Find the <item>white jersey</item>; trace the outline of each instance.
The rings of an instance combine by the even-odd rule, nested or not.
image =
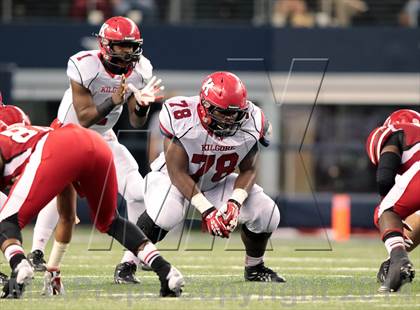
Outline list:
[[[118,89],[121,79],[121,75],[114,75],[106,71],[99,57],[101,52],[98,50],[92,50],[88,51],[82,51],[70,57],[67,68],[67,74],[70,79],[78,83],[90,91],[94,104],[98,105],[102,103],[114,93]],[[129,74],[126,74],[126,83],[131,83],[137,88],[141,89],[152,76],[152,66],[149,60],[142,55],[139,62]],[[70,123],[79,123],[73,104],[71,86],[65,93],[60,104],[58,112],[58,120],[65,124]],[[107,131],[111,129],[117,122],[122,112],[123,106],[121,105],[112,110],[104,119],[93,125],[90,128],[103,135]],[[131,95],[132,91],[127,91],[126,95],[126,99]]]
[[[240,163],[253,147],[264,136],[264,115],[261,109],[252,103],[249,103],[249,116],[235,134],[236,135],[221,138],[211,134],[203,126],[198,113],[199,97],[183,97],[179,96],[168,99],[163,105],[162,109],[159,116],[160,124],[160,128],[163,134],[169,138],[176,137],[181,143],[188,155],[189,161],[189,173],[197,183],[202,191],[206,191],[214,187],[222,181],[228,175],[235,171]],[[151,164],[152,171],[160,171],[167,174],[165,157],[162,152],[159,157]]]

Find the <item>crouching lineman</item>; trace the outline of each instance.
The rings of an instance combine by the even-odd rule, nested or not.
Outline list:
[[[263,192],[262,188],[255,184],[256,172],[256,161],[259,150],[258,142],[268,146],[267,135],[269,124],[265,119],[262,110],[247,100],[247,91],[241,80],[234,74],[227,72],[217,72],[208,76],[202,84],[200,96],[190,97],[175,97],[166,101],[160,113],[160,127],[164,137],[164,151],[151,165],[152,170],[145,179],[145,198],[146,210],[140,217],[137,224],[151,241],[155,243],[163,239],[167,233],[183,220],[186,211],[185,200],[189,200],[194,207],[202,214],[202,225],[210,234],[221,237],[227,237],[236,227],[238,222],[243,224],[241,234],[246,249],[245,268],[245,279],[251,281],[261,281],[286,282],[283,278],[264,265],[264,255],[269,237],[279,224],[280,216],[279,209],[273,200]],[[233,172],[239,167],[239,175]]]
[[[381,292],[397,292],[403,284],[411,282],[414,277],[414,271],[413,266],[408,257],[405,245],[407,239],[404,234],[404,220],[411,215],[420,210],[420,197],[417,192],[420,185],[420,152],[416,147],[420,142],[420,128],[419,124],[399,123],[379,127],[373,130],[369,136],[366,145],[366,149],[371,162],[377,166],[377,176],[378,190],[382,199],[375,211],[375,223],[379,228],[381,236],[390,257],[387,270],[379,290]]]
[[[407,252],[411,252],[417,247],[420,242],[420,211],[418,211],[413,214],[407,217],[404,221],[404,239]],[[383,125],[386,126],[395,125],[405,123],[417,125],[420,125],[420,114],[416,111],[409,109],[399,109],[401,110],[394,111],[386,120]],[[385,280],[389,269],[390,263],[390,257],[381,264],[377,277],[378,282],[383,283]]]
[[[182,275],[166,261],[162,258],[156,248],[137,227],[121,217],[116,213],[117,199],[117,184],[115,168],[111,151],[105,142],[97,133],[72,124],[53,130],[49,127],[27,126],[18,124],[2,128],[0,134],[0,168],[3,172],[0,182],[1,188],[13,184],[8,199],[0,209],[0,247],[10,265],[12,272],[9,280],[3,288],[2,298],[20,298],[26,286],[33,276],[33,270],[23,252],[21,229],[52,199],[57,196],[59,219],[54,246],[51,255],[49,267],[59,270],[59,264],[69,244],[75,219],[76,193],[87,198],[91,216],[97,229],[112,236],[141,259],[149,264],[159,277],[161,284],[160,296],[179,296],[183,282]],[[10,115],[0,116],[0,120],[7,124],[5,120]]]

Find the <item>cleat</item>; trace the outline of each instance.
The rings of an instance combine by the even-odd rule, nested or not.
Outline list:
[[[1,272],[0,273],[0,285],[4,285],[8,280],[8,276],[5,274]]]
[[[43,272],[47,270],[46,266],[46,262],[44,259],[44,253],[40,250],[35,250],[29,254],[27,258],[35,271],[39,272]]]
[[[182,291],[182,287],[183,287],[185,283],[184,279],[182,275],[176,268],[171,266],[169,271],[167,275],[166,276],[164,281],[161,281],[161,285],[160,296],[163,297],[177,297],[181,296]]]
[[[402,286],[407,283],[412,282],[415,275],[415,272],[413,267],[407,256],[403,256],[396,260],[391,259],[389,269],[387,274],[385,280],[378,290],[379,293],[395,292],[399,291]]]
[[[383,262],[382,263],[377,274],[377,282],[382,284],[384,283],[389,270],[390,262],[390,258],[389,258]]]
[[[277,282],[279,283],[286,282],[286,280],[275,272],[269,268],[264,265],[264,263],[257,264],[259,265],[249,267],[245,267],[244,276],[246,281],[267,282]]]
[[[44,275],[44,286],[41,295],[47,296],[60,295],[64,295],[65,293],[64,287],[62,282],[61,279],[60,271],[58,270],[54,270],[56,271],[46,271]]]
[[[24,292],[26,286],[30,284],[34,274],[32,267],[26,258],[19,263],[15,269],[11,274],[10,278],[4,286],[1,294],[0,298],[11,298],[16,299],[21,298]]]
[[[114,276],[114,282],[117,284],[139,284],[140,282],[135,276],[136,270],[137,272],[137,267],[135,263],[131,262],[125,262],[117,265],[115,269]]]

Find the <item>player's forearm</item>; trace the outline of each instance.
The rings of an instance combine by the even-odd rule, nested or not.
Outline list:
[[[198,193],[200,193],[200,191],[195,182],[186,172],[182,172],[182,171],[177,170],[170,173],[169,173],[171,181],[178,189],[183,195],[186,199],[191,200],[192,197]]]
[[[138,128],[143,127],[147,120],[147,114],[143,116],[139,116],[133,111],[134,112],[130,112],[130,118],[129,116],[130,125],[134,128]]]
[[[82,110],[77,113],[78,120],[81,126],[88,128],[102,120],[105,116],[100,115],[99,111],[97,110],[96,106],[92,106],[90,107]]]
[[[240,188],[245,190],[245,191],[249,192],[256,181],[256,169],[251,169],[249,170],[241,171],[235,181],[234,188]]]

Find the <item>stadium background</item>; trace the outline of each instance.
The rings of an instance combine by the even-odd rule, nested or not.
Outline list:
[[[331,225],[332,196],[342,192],[351,196],[351,224],[353,230],[373,228],[372,211],[378,201],[375,191],[374,171],[364,151],[364,142],[370,130],[382,122],[392,110],[403,107],[417,108],[420,100],[419,77],[420,62],[419,47],[420,33],[417,28],[417,12],[408,5],[417,1],[342,0],[228,0],[125,1],[130,6],[125,12],[110,4],[120,1],[64,1],[0,0],[0,87],[6,102],[18,105],[28,112],[34,124],[47,125],[55,118],[61,97],[68,86],[65,70],[68,57],[81,50],[96,48],[96,40],[91,33],[97,33],[103,19],[118,12],[125,13],[139,23],[144,40],[144,55],[152,61],[156,75],[163,79],[167,95],[196,95],[204,75],[216,70],[229,70],[238,74],[244,81],[248,89],[250,99],[263,107],[274,128],[272,145],[263,151],[260,161],[259,182],[281,207],[282,216],[281,227],[316,228]],[[143,175],[148,171],[148,139],[154,135],[150,132],[124,132],[120,133],[121,140],[137,158]],[[280,3],[306,3],[306,9],[287,13]],[[130,129],[125,113],[118,123],[117,129]],[[82,221],[87,221],[86,208],[78,208]],[[157,112],[158,104],[152,109]]]

